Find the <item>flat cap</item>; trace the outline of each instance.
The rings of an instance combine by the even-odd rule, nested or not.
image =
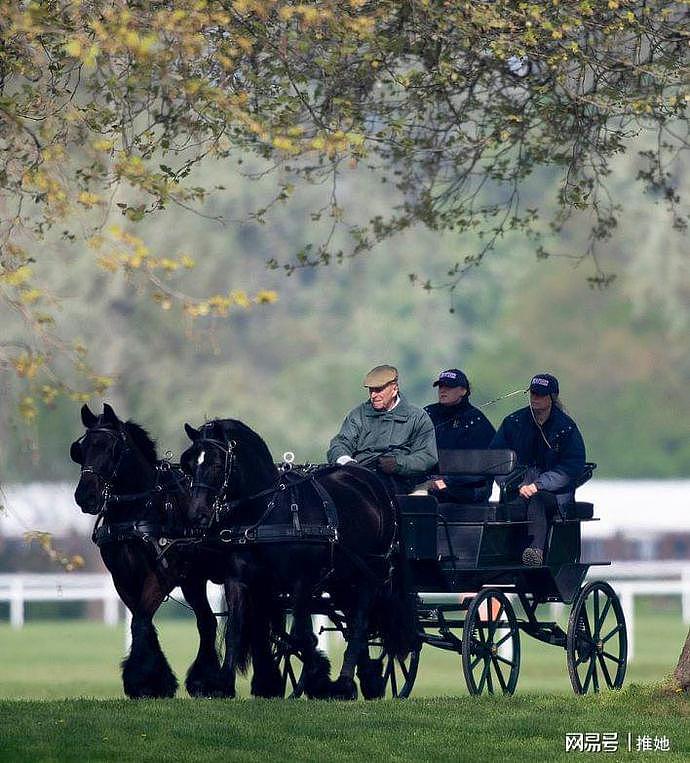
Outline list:
[[[392,382],[397,381],[398,377],[398,369],[389,365],[380,365],[370,370],[364,379],[363,386],[367,388],[384,386]]]

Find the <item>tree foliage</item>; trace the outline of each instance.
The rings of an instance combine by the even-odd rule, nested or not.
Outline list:
[[[179,304],[188,315],[226,315],[230,310],[276,299],[272,291],[233,291],[194,297],[171,287],[166,275],[195,265],[183,252],[153,252],[134,227],[148,215],[196,206],[223,186],[205,184],[200,162],[263,158],[263,170],[247,177],[275,176],[274,198],[249,216],[264,221],[275,202],[286,201],[303,182],[323,184],[324,191],[311,216],[330,223],[322,241],[311,242],[289,259],[273,258],[269,264],[288,271],[365,252],[379,241],[415,224],[476,234],[477,248],[449,266],[446,284],[450,289],[511,229],[538,238],[548,226],[560,231],[575,212],[587,216],[591,232],[584,250],[560,254],[593,258],[592,284],[605,284],[613,277],[598,264],[597,243],[610,236],[618,220],[617,198],[609,192],[613,161],[642,130],[654,137],[639,159],[637,178],[669,205],[674,227],[687,225],[676,188],[673,159],[687,144],[689,12],[687,0],[482,1],[473,3],[436,0],[323,0],[303,4],[281,0],[201,0],[151,1],[49,0],[45,2],[0,1],[0,285],[4,306],[21,313],[28,331],[0,347],[0,362],[31,384],[45,400],[65,391],[78,398],[109,383],[86,368],[83,348],[63,344],[53,331],[51,294],[36,280],[34,262],[44,256],[60,257],[70,241],[84,239],[107,272],[121,271],[146,286],[164,309]],[[387,183],[397,204],[390,214],[348,222],[339,191],[343,177],[354,171],[369,173],[372,181]],[[556,213],[549,218],[523,192],[527,177],[555,169],[559,174]],[[60,349],[89,381],[89,389],[68,389],[55,363]],[[338,227],[350,233],[350,248],[333,246]],[[410,280],[432,287],[424,273],[413,272]],[[533,244],[542,257],[550,254],[539,239]],[[34,400],[28,395],[23,402],[30,416]]]
[[[478,264],[508,230],[534,237],[539,256],[551,254],[539,239],[545,226],[560,232],[575,213],[585,215],[591,232],[584,251],[559,253],[593,259],[592,285],[609,283],[612,276],[599,263],[597,245],[615,230],[620,209],[610,190],[614,159],[644,130],[653,138],[638,159],[637,180],[670,208],[672,226],[682,230],[688,222],[677,191],[674,158],[688,146],[688,87],[689,0],[551,0],[547,2],[426,0],[174,0],[0,0],[0,298],[3,308],[20,315],[25,329],[0,343],[0,367],[29,385],[20,404],[26,419],[35,416],[37,398],[50,402],[63,392],[79,400],[106,388],[111,380],[88,369],[85,347],[64,340],[53,329],[56,302],[36,273],[41,258],[62,258],[69,241],[85,240],[107,273],[121,272],[147,287],[164,310],[179,304],[188,316],[226,315],[232,310],[275,300],[274,292],[233,290],[194,297],[171,287],[168,275],[195,265],[185,252],[153,252],[133,226],[152,214],[195,207],[214,191],[196,171],[202,162],[260,156],[276,179],[274,199],[251,215],[261,222],[275,203],[288,200],[302,182],[323,184],[326,190],[311,216],[329,220],[329,232],[285,261],[275,257],[269,264],[288,271],[368,251],[374,244],[415,224],[477,235],[476,249],[448,267],[447,287],[454,290],[463,274]],[[344,175],[357,169],[390,186],[398,205],[390,214],[348,222],[338,188]],[[527,177],[556,169],[560,176],[555,214],[548,220],[522,191]],[[336,229],[344,227],[351,236],[349,249],[334,247]],[[65,361],[78,370],[79,387],[66,382]],[[431,289],[429,278],[413,271],[411,280]]]

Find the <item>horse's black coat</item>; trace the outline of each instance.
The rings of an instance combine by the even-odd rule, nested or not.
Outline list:
[[[306,674],[305,688],[308,695],[351,698],[357,695],[353,679],[356,665],[365,697],[380,695],[384,685],[367,656],[367,639],[373,632],[381,635],[388,651],[403,658],[416,639],[414,603],[405,590],[397,560],[396,504],[374,472],[357,466],[328,468],[311,476],[330,496],[337,512],[338,543],[293,537],[297,527],[327,525],[327,512],[310,479],[281,491],[281,476],[264,441],[245,424],[233,419],[212,420],[198,430],[185,425],[193,445],[182,455],[182,465],[193,477],[190,519],[212,522],[214,531],[231,530],[233,535],[256,527],[286,529],[281,540],[248,542],[238,552],[237,563],[225,580],[229,612],[226,651],[235,654],[238,666],[247,660],[248,639],[259,638],[265,645],[270,600],[288,593],[295,623],[293,634],[304,661]],[[328,663],[316,649],[309,616],[314,597],[326,590],[346,617],[348,643],[340,676],[333,685],[327,678]],[[275,675],[263,648],[254,644],[254,681],[265,679],[272,685]],[[248,589],[264,592],[261,596],[248,596]]]
[[[153,527],[180,527],[186,518],[188,497],[176,482],[161,474],[155,444],[143,428],[133,422],[121,422],[107,403],[98,417],[85,404],[81,412],[86,432],[70,449],[71,457],[83,467],[74,497],[83,512],[102,516],[102,526],[113,529],[118,539],[99,544],[101,555],[112,576],[119,595],[132,614],[132,647],[122,665],[123,687],[130,698],[174,696],[177,686],[177,681],[160,647],[152,618],[164,599],[176,585],[181,585],[185,597],[195,611],[200,638],[198,654],[187,675],[186,688],[193,696],[228,696],[230,690],[221,671],[215,646],[217,624],[206,597],[206,580],[201,569],[191,574],[184,552],[173,551],[163,557],[157,555],[154,541],[146,542],[134,528],[134,523],[145,523]],[[157,491],[154,486],[169,483],[167,489]]]

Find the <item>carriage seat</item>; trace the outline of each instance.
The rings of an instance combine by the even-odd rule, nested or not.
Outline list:
[[[593,504],[588,502],[579,502],[575,501],[565,505],[560,508],[561,514],[561,518],[565,520],[584,520],[593,518],[594,509]],[[555,521],[559,521],[557,517]]]
[[[476,504],[440,503],[438,507],[439,518],[448,522],[490,522],[502,519],[496,503]]]
[[[524,467],[518,466],[516,453],[509,449],[439,449],[438,453],[440,477],[472,476],[488,478],[495,480],[500,490],[499,503],[504,501],[509,494],[516,488],[525,472]],[[470,504],[476,507],[478,504]]]
[[[484,530],[491,526],[491,536],[482,552],[485,562],[492,554],[498,558],[511,560],[519,565],[519,552],[524,545],[522,536],[526,531],[526,505],[510,503],[525,473],[525,468],[518,466],[515,452],[511,450],[440,450],[439,451],[439,476],[476,476],[494,478],[500,487],[499,501],[479,504],[438,503],[433,495],[397,495],[401,518],[401,533],[408,560],[422,560],[452,558],[456,561],[471,564],[477,563]],[[593,504],[584,502],[574,502],[561,507],[561,514],[554,517],[554,523],[591,519],[593,515]],[[597,464],[588,464],[576,485],[581,485],[590,478]]]
[[[512,521],[516,522],[527,521],[527,504],[521,502],[509,504],[496,504],[492,513],[489,507],[475,507],[486,511],[487,521]],[[593,503],[575,501],[561,506],[558,513],[554,516],[554,522],[577,520],[587,520],[593,517]],[[451,504],[445,519],[457,521],[474,521],[471,509],[474,507]],[[481,512],[474,512],[479,517]]]
[[[439,516],[446,521],[453,522],[516,521],[526,521],[525,511],[519,506],[507,505],[516,494],[525,472],[525,468],[517,465],[517,457],[513,450],[465,450],[439,449],[439,470],[442,476],[464,476],[471,475],[494,478],[500,490],[498,503],[492,502],[477,504],[444,503],[439,505]],[[584,520],[593,518],[593,507],[591,503],[575,501],[561,507],[561,515],[556,517],[556,521]],[[591,477],[597,465],[589,461],[580,476],[576,481],[576,488],[587,482]]]

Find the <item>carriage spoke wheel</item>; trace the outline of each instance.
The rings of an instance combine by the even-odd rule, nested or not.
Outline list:
[[[280,673],[284,697],[293,698],[301,697],[304,691],[304,680],[303,661],[299,651],[294,646],[291,633],[287,628],[287,617],[283,621],[283,628],[272,635],[274,660]]]
[[[608,583],[595,581],[583,587],[574,602],[569,619],[566,644],[568,672],[575,694],[585,694],[590,691],[597,692],[603,689],[618,689],[622,687],[627,665],[627,631],[622,608],[616,593]]]
[[[380,698],[395,699],[403,699],[410,695],[416,679],[421,649],[421,641],[414,647],[404,659],[400,659],[386,651],[379,638],[369,641],[369,658],[376,666],[377,673],[382,677],[383,685],[383,692]]]
[[[469,694],[478,695],[485,691],[491,694],[498,693],[513,694],[517,685],[520,663],[520,652],[519,629],[512,605],[503,592],[493,589],[484,589],[473,598],[468,609],[463,628],[462,645],[462,666]]]

